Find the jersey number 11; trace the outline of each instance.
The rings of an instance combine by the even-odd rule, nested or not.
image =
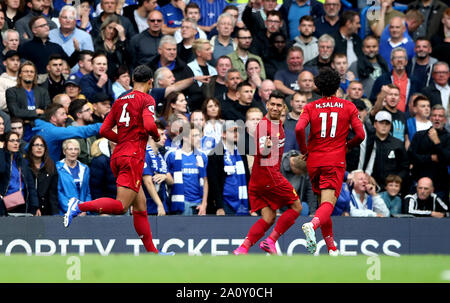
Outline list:
[[[321,137],[324,138],[326,137],[327,131],[327,125],[328,113],[324,112],[320,112],[319,117],[322,119],[321,124]],[[332,138],[334,138],[336,134],[336,130],[338,117],[338,113],[336,112],[331,112],[330,114],[331,120],[332,118],[331,124],[331,128],[329,136]]]

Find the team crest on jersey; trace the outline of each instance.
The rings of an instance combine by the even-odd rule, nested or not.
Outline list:
[[[137,180],[136,183],[136,187],[139,187],[140,181],[141,180]]]

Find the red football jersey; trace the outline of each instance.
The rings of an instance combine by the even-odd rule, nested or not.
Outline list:
[[[110,112],[107,116],[100,130],[100,134],[108,139],[117,143],[111,158],[123,156],[128,156],[140,159],[145,160],[145,150],[149,134],[155,138],[159,137],[156,126],[154,121],[155,103],[154,99],[148,94],[134,90],[115,101]],[[117,134],[111,130],[117,124]]]
[[[305,105],[296,126],[296,135],[300,150],[304,154],[308,153],[307,163],[309,167],[332,166],[336,166],[345,167],[345,162],[346,146],[350,148],[362,142],[365,136],[362,123],[358,117],[359,113],[356,107],[352,102],[332,96],[333,97],[325,97]],[[347,137],[350,125],[357,135],[347,143]],[[305,127],[310,123],[310,131],[307,148],[305,142]]]
[[[274,123],[265,117],[258,123],[255,137],[256,141],[256,153],[251,175],[250,184],[255,185],[263,185],[265,186],[278,184],[284,181],[284,178],[280,171],[281,160],[284,150],[285,138],[285,134],[281,123]],[[267,137],[270,137],[272,144],[272,148],[266,153],[264,153],[264,145]]]

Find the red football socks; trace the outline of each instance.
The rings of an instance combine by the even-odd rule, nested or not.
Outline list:
[[[243,243],[242,246],[248,249],[264,236],[265,232],[270,228],[270,225],[265,221],[261,218],[252,226],[248,233],[246,238]]]
[[[318,209],[316,211],[314,217],[311,221],[315,230],[321,226],[322,225],[326,224],[329,219],[330,221],[330,218],[334,208],[333,204],[329,202],[322,202]]]
[[[333,237],[332,221],[330,218],[326,223],[321,225],[321,230],[323,238],[324,239],[327,246],[328,250],[336,250]]]
[[[275,242],[276,242],[281,235],[282,235],[293,225],[300,214],[296,211],[292,209],[289,209],[284,212],[283,213],[277,221],[276,225],[269,237]]]
[[[133,221],[135,229],[139,237],[142,241],[147,252],[152,252],[157,254],[159,252],[153,244],[151,230],[146,211],[133,211]]]
[[[120,215],[124,213],[124,208],[122,204],[119,200],[117,200],[110,198],[100,198],[95,200],[87,202],[81,203],[79,205],[79,209],[83,212],[95,212],[101,214],[105,214]]]

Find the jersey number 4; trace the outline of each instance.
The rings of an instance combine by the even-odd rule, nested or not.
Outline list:
[[[125,126],[128,127],[129,125],[130,120],[130,116],[126,109],[128,105],[128,103],[125,103],[123,106],[122,112],[120,117],[119,122],[121,122],[125,123]]]
[[[322,121],[321,122],[321,138],[325,138],[327,134],[327,127],[328,113],[322,111],[319,115]],[[332,138],[334,138],[336,134],[337,123],[338,117],[338,113],[336,112],[332,112],[330,113],[331,121],[331,129],[329,135]]]

